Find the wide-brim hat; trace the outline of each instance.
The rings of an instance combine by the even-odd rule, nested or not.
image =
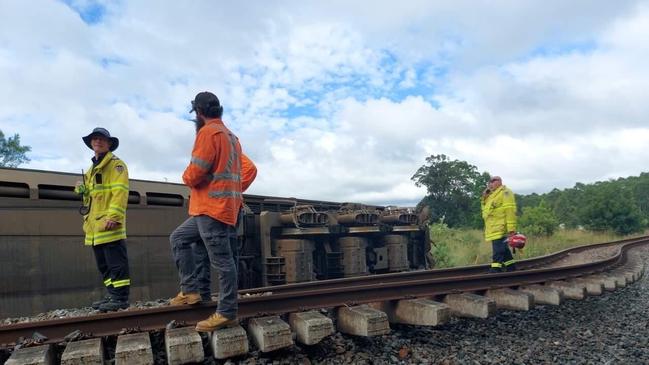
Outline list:
[[[104,128],[98,127],[94,128],[92,132],[86,136],[81,138],[84,142],[88,147],[88,148],[92,149],[91,140],[92,140],[92,136],[96,135],[100,135],[110,140],[111,144],[109,150],[112,151],[116,150],[119,145],[119,139],[110,135],[109,131]]]

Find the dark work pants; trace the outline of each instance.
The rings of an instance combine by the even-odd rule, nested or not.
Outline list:
[[[492,240],[492,268],[501,268],[503,271],[507,269],[513,269],[515,262],[512,255],[511,251],[506,242],[507,236],[497,240]]]
[[[196,259],[195,248],[200,249],[200,245],[196,245],[198,240],[203,240],[211,265],[217,272],[219,276],[219,300],[217,313],[231,319],[236,318],[238,307],[237,299],[238,277],[236,258],[238,257],[238,248],[235,227],[226,224],[205,215],[192,216],[183,223],[171,234],[170,239],[174,259],[179,272],[181,291],[185,293],[199,293],[200,289],[196,275],[200,272],[208,271],[197,267],[197,260],[200,264],[205,261]]]
[[[128,301],[130,289],[130,278],[127,251],[125,240],[119,240],[113,242],[93,245],[93,249],[98,269],[102,276],[102,279],[111,297],[120,301]]]

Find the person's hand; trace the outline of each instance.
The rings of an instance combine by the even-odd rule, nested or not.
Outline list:
[[[116,221],[111,220],[107,220],[106,222],[105,229],[106,231],[115,229],[120,223]]]
[[[80,194],[85,194],[85,193],[87,189],[84,183],[80,181],[77,181],[75,185],[75,191]]]

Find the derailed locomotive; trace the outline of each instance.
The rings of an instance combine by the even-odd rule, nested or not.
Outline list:
[[[246,288],[425,268],[429,243],[426,228],[411,209],[252,195],[244,195],[245,213],[240,229],[239,288]],[[7,285],[1,291],[0,307],[6,314],[24,312],[25,305],[35,311],[75,304],[64,298],[66,293],[86,293],[96,284],[87,276],[94,277],[92,255],[81,247],[83,241],[79,213],[80,199],[72,190],[80,175],[35,170],[0,168],[0,248],[2,255],[0,272]],[[187,218],[188,189],[182,184],[156,182],[131,179],[127,223],[128,245],[131,269],[133,299],[140,299],[170,296],[177,290],[177,276],[170,253],[168,237],[175,227]],[[36,300],[28,298],[30,293],[41,293],[43,298]]]

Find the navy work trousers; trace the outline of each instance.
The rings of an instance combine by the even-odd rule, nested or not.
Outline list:
[[[514,269],[515,262],[509,247],[506,241],[507,237],[503,237],[492,241],[492,267],[494,267],[494,264],[500,264],[500,268],[503,270],[510,270]]]
[[[125,240],[119,240],[113,242],[105,243],[92,246],[98,269],[102,276],[102,279],[111,297],[119,301],[128,301],[130,289],[130,278],[127,251]]]

